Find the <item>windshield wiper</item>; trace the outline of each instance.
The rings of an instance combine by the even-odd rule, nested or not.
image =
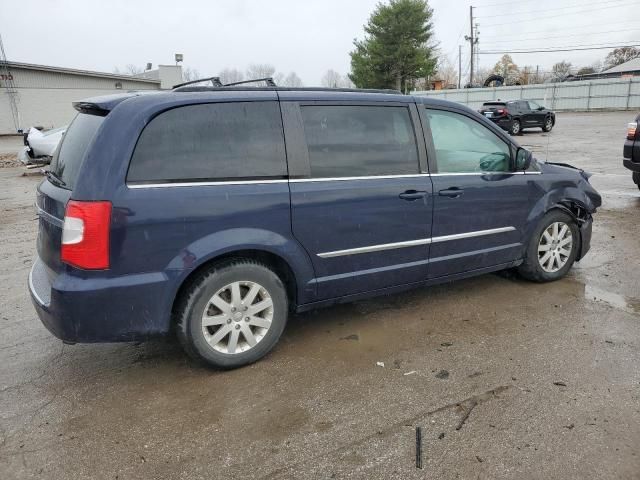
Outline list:
[[[65,182],[60,178],[56,172],[49,170],[45,170],[45,174],[48,180],[58,186],[66,186],[66,182]]]

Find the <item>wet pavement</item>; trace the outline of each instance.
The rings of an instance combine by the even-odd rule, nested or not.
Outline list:
[[[91,479],[334,478],[564,478],[640,478],[640,193],[620,161],[626,123],[635,115],[629,113],[560,114],[553,133],[528,132],[518,139],[540,158],[571,163],[595,173],[592,182],[604,196],[604,205],[596,215],[591,253],[564,279],[552,284],[532,284],[508,274],[495,274],[307,313],[292,318],[279,345],[269,356],[252,366],[229,372],[209,371],[188,360],[173,339],[134,344],[63,346],[40,325],[29,300],[25,283],[34,253],[36,225],[33,203],[36,178],[19,176],[21,169],[0,168],[0,478]],[[415,467],[415,426],[422,427],[422,470]]]

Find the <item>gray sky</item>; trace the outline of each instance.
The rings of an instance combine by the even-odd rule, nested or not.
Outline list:
[[[249,63],[271,63],[281,72],[295,71],[306,85],[318,85],[323,73],[330,68],[346,74],[349,69],[349,54],[354,37],[362,38],[363,27],[378,0],[214,0],[206,1],[86,0],[12,1],[0,0],[0,29],[8,59],[16,61],[111,72],[115,66],[173,63],[173,53],[184,53],[184,65],[195,68],[203,75],[212,75],[227,67],[244,70]],[[469,5],[477,6],[481,50],[528,49],[583,45],[640,42],[639,0],[430,0],[434,15],[435,34],[441,50],[457,65],[458,44],[463,45],[463,71],[468,71],[469,48],[463,37],[469,31]],[[549,69],[553,63],[565,59],[577,66],[583,66],[604,58],[608,49],[577,52],[511,55],[518,65],[540,65],[540,69]],[[500,55],[480,55],[480,67],[492,67]]]

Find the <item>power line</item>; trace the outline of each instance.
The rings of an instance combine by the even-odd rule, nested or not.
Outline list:
[[[609,0],[607,1],[590,3],[574,4],[570,6],[560,7],[556,8],[544,9],[544,13],[551,11],[563,10],[575,8],[579,8],[586,7],[594,5],[602,5],[621,2],[629,0]],[[535,14],[540,13],[540,9],[528,11],[515,13],[506,13],[491,15],[482,15],[476,18],[490,18],[508,16],[518,16],[528,14]],[[623,5],[614,5],[607,8],[614,8],[618,6],[625,6]],[[580,12],[573,12],[576,13],[582,13]]]
[[[545,49],[554,49],[571,48],[590,47],[590,46],[606,48],[616,48],[621,42],[608,42],[604,43],[581,44],[577,45],[552,46],[546,47],[539,47]],[[640,43],[640,40],[629,40],[630,43]],[[524,50],[528,49],[525,47],[519,47]]]
[[[612,8],[610,5],[605,7],[598,7],[577,12],[573,12],[548,16],[535,17],[536,22],[538,20],[556,18],[568,15],[573,15],[585,13],[595,11]],[[506,23],[482,24],[483,27],[501,26],[513,24],[517,23],[530,22],[531,18],[509,21]],[[623,7],[636,5],[638,4],[635,2],[625,4],[617,5],[615,7]]]
[[[602,22],[596,24],[578,25],[563,26],[562,29],[564,30],[581,29],[585,28],[602,26]],[[608,26],[622,24],[637,24],[637,22],[632,20],[624,20],[616,22],[609,22],[605,25]],[[544,31],[534,31],[532,32],[524,32],[527,33],[537,34],[540,33],[544,33]],[[510,25],[510,23],[500,24],[501,25],[506,26]],[[503,34],[500,38],[504,38]],[[487,24],[483,26],[488,26]],[[586,33],[583,35],[587,35]]]
[[[546,49],[552,49],[571,48],[590,47],[590,46],[606,48],[610,47],[613,48],[617,47],[621,42],[608,42],[604,43],[581,44],[575,45],[552,46],[548,47],[540,47]],[[630,43],[640,43],[640,40],[629,40]],[[521,48],[526,49],[527,48]]]
[[[575,37],[584,37],[585,35],[583,32],[578,34],[573,34],[565,35],[526,37],[518,37],[518,40],[509,40],[509,43],[519,43],[538,40],[556,39],[560,38]],[[599,35],[613,33],[624,32],[628,32],[632,31],[636,32],[640,31],[640,29],[636,28],[632,28],[630,29],[625,29],[613,30],[601,32],[589,32],[589,36]],[[504,40],[499,42],[488,42],[489,44],[504,45]],[[505,38],[502,36],[495,36],[493,37],[482,37],[485,38]]]
[[[508,0],[504,2],[475,6],[474,8],[484,8],[496,6],[513,5],[513,1],[509,0]],[[538,2],[540,0],[520,0],[519,3],[525,3],[528,1],[534,1]]]
[[[485,51],[477,52],[480,54],[516,54],[539,53],[566,52],[575,51],[594,50],[607,49],[611,49],[629,47],[640,47],[640,44],[634,44],[630,45],[629,44],[625,45],[621,45],[601,46],[597,47],[577,48],[552,49],[532,50],[516,50],[494,51]]]

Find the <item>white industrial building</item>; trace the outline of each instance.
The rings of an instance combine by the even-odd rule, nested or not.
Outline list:
[[[0,134],[10,134],[36,126],[47,129],[63,126],[69,123],[76,113],[72,106],[72,102],[95,96],[105,95],[133,90],[150,90],[169,89],[182,81],[182,67],[174,65],[161,65],[155,70],[150,70],[135,76],[99,72],[15,62],[6,62],[3,66],[0,77]]]

